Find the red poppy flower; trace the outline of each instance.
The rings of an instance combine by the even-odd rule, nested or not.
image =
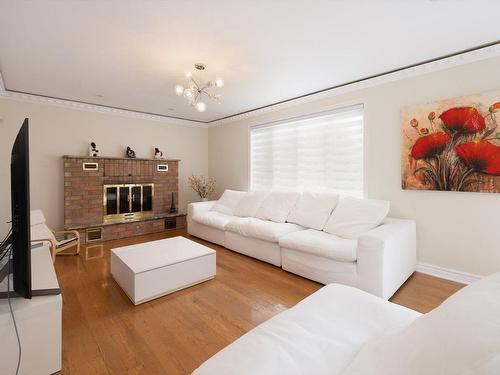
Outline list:
[[[457,107],[444,111],[439,117],[443,122],[446,128],[453,131],[463,133],[471,133],[475,132],[480,131],[486,128],[486,124],[483,116],[473,107]]]
[[[410,125],[413,127],[418,127],[418,121],[414,118],[410,121]]]
[[[457,154],[470,168],[480,172],[492,175],[500,175],[500,146],[497,146],[487,141],[482,140],[480,141],[475,141],[462,144],[458,146],[454,149]]]
[[[434,120],[436,115],[435,112],[431,111],[433,112],[431,112],[428,114],[428,118],[430,121]]]
[[[495,103],[489,107],[489,112],[492,113],[493,113],[500,109],[500,102],[497,102]]]
[[[432,134],[421,137],[416,141],[412,148],[411,152],[411,156],[416,159],[428,158],[436,155],[442,152],[446,147],[451,137],[446,133],[442,132],[432,133]]]

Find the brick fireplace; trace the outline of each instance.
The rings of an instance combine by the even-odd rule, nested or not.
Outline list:
[[[83,242],[98,240],[109,240],[162,231],[162,230],[184,226],[186,216],[175,211],[171,213],[172,201],[178,208],[178,174],[179,160],[134,159],[103,157],[91,158],[92,157],[63,156],[64,166],[64,219],[65,229],[79,230]]]

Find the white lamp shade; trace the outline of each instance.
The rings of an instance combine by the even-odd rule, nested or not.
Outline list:
[[[180,96],[183,95],[184,91],[184,87],[181,85],[176,85],[175,87],[175,91],[176,95]]]
[[[196,107],[197,111],[202,112],[206,111],[206,104],[203,102],[198,102],[197,104],[196,102]]]
[[[219,78],[220,79],[216,79],[215,84],[216,87],[220,87],[224,86],[224,82],[223,80]]]
[[[187,89],[183,90],[183,96],[187,99],[192,98],[194,94],[192,90],[190,89]]]

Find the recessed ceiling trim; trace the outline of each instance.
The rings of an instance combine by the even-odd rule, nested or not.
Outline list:
[[[209,127],[213,127],[243,119],[256,116],[307,103],[370,87],[411,77],[421,75],[462,65],[468,64],[474,62],[500,56],[500,41],[495,41],[490,43],[457,52],[443,56],[389,71],[331,87],[297,97],[225,117],[209,122]]]
[[[33,103],[50,105],[92,112],[110,114],[130,118],[149,120],[159,122],[175,125],[190,126],[204,128],[208,128],[208,124],[204,122],[193,120],[155,114],[130,110],[114,107],[63,99],[9,90],[1,86],[2,82],[1,73],[0,74],[0,98],[29,102]]]

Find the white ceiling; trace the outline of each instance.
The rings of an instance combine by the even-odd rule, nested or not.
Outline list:
[[[233,0],[157,1],[90,0],[86,1],[36,1],[0,0],[0,69],[7,89],[207,122],[398,68],[499,40],[498,16],[500,12],[499,0],[378,0],[335,0],[293,1],[289,0],[237,1]],[[173,92],[174,84],[184,83],[184,74],[199,60],[207,65],[205,79],[222,77],[226,84],[220,91],[226,99],[219,105],[209,101],[206,113],[199,113]]]

